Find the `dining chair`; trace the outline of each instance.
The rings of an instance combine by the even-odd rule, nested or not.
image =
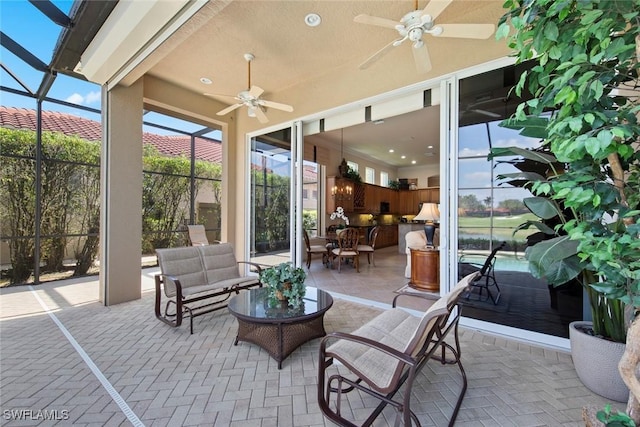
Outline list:
[[[303,234],[306,248],[306,252],[307,256],[306,261],[307,268],[310,269],[311,260],[313,254],[322,254],[323,264],[326,262],[327,250],[325,246],[319,245],[311,245],[309,236],[306,230],[303,230]]]
[[[326,232],[327,242],[325,246],[328,253],[332,253],[330,252],[335,248],[337,248],[337,242],[331,237],[335,236],[338,229],[336,224],[333,224],[326,227]]]
[[[369,234],[368,244],[358,245],[358,253],[367,253],[368,262],[370,265],[372,262],[375,268],[375,261],[374,256],[376,241],[379,231],[379,226],[374,226],[371,230]]]
[[[338,247],[332,250],[333,257],[338,259],[338,271],[341,272],[341,264],[343,259],[352,259],[357,272],[359,272],[359,255],[358,250],[359,230],[355,228],[347,228],[337,232]]]

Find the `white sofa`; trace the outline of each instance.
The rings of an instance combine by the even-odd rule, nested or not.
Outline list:
[[[406,246],[405,250],[407,258],[407,261],[405,271],[405,278],[411,278],[411,255],[410,248],[424,247],[427,243],[425,234],[423,230],[415,230],[407,233],[405,237],[406,242]],[[439,229],[436,229],[434,237],[434,244],[436,247],[439,246]]]

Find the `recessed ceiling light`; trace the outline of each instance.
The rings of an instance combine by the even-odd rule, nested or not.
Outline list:
[[[389,153],[394,153],[394,149],[389,149]]]
[[[201,77],[200,80],[201,83],[209,85],[210,84],[212,84],[212,80],[208,78],[204,77]]]
[[[403,155],[402,154],[401,159],[405,159],[406,157],[407,156]]]
[[[315,13],[310,13],[305,16],[304,20],[305,24],[311,27],[315,27],[321,24],[321,16]]]
[[[411,164],[416,164],[416,162],[417,161],[413,160],[412,159]]]
[[[431,145],[429,145],[428,148],[431,149],[434,147]]]

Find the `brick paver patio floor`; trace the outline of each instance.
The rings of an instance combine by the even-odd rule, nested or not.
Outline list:
[[[213,425],[218,426],[315,426],[334,425],[322,417],[316,402],[318,339],[303,345],[284,361],[282,370],[264,350],[248,343],[233,344],[237,325],[234,317],[224,310],[195,319],[195,334],[190,336],[187,325],[176,330],[156,320],[153,312],[152,269],[143,272],[143,298],[137,301],[106,307],[97,302],[98,287],[97,278],[69,280],[34,287],[25,286],[0,289],[0,387],[1,425],[54,425],[112,426],[116,425],[175,426]],[[528,345],[462,329],[463,363],[469,378],[469,387],[456,423],[460,426],[581,426],[581,408],[586,405],[604,406],[608,401],[586,390],[577,377],[568,353]],[[423,426],[445,426],[460,382],[456,369],[430,363],[415,387],[414,408]],[[337,298],[325,318],[326,331],[351,331],[378,313],[379,308]],[[361,417],[376,403],[370,399],[354,396],[346,409]],[[393,411],[383,413],[376,426],[393,424]],[[614,407],[623,408],[623,404],[614,402]]]

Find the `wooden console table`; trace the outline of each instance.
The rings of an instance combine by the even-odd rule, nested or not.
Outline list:
[[[420,247],[422,248],[410,248],[411,256],[411,278],[408,285],[416,289],[432,292],[439,292],[439,250],[435,248]]]

